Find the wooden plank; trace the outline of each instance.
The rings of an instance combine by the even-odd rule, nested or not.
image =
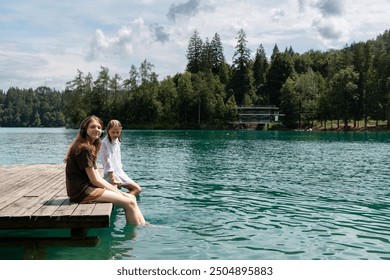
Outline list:
[[[15,166],[8,167],[8,168],[4,166],[0,166],[0,182],[3,184],[7,184],[14,185],[14,184],[17,178],[20,182],[21,179],[26,179],[34,173],[34,170],[33,170],[27,166],[21,171],[23,171],[22,175],[20,172],[20,168],[16,168]]]
[[[43,193],[41,189],[39,192],[28,193],[29,196],[34,197],[32,194],[38,195],[39,199],[38,203],[35,204],[35,207],[28,209],[23,214],[31,216],[51,216],[67,199],[67,197],[58,197],[57,194],[65,189],[65,184],[64,179],[58,179],[58,175],[52,179],[50,183],[45,183],[48,187],[44,191]]]
[[[67,196],[67,192],[66,187],[62,187],[64,188],[61,188],[57,194],[57,196]]]
[[[0,210],[0,216],[9,216],[7,217],[16,216],[21,216],[32,207],[40,204],[39,199],[38,197],[21,197],[15,201],[11,204],[10,204],[6,207]]]
[[[49,215],[51,214],[46,210],[49,209],[53,212],[57,209],[53,209],[53,206],[59,207],[57,201],[53,198],[55,195],[55,191],[48,183],[44,182],[44,184],[49,185],[49,188],[45,189],[44,192],[40,191],[41,195],[35,194],[37,195],[32,195],[29,193],[16,200],[11,204],[4,208],[0,210],[0,215],[9,216],[31,216],[41,208],[46,209],[45,215]],[[46,205],[51,206],[45,208],[45,204]],[[42,212],[41,215],[44,215]]]
[[[60,206],[65,202],[66,198],[52,198],[54,199],[45,200],[45,202],[40,206],[36,207],[33,209],[32,210],[30,216],[52,216]]]
[[[65,171],[63,171],[59,170],[57,166],[52,166],[49,165],[45,166],[41,166],[37,167],[36,173],[34,177],[35,178],[31,178],[30,186],[27,193],[24,195],[29,196],[39,196],[49,188],[50,188],[52,182],[57,176],[61,176],[59,175]]]
[[[78,205],[72,214],[72,216],[89,216],[91,215],[96,204],[95,203],[91,203],[89,204],[78,204]]]
[[[100,203],[96,204],[94,209],[92,213],[92,215],[100,216],[101,215],[106,215],[111,212],[113,208],[113,204],[109,203]]]
[[[0,165],[0,191],[4,194],[0,199],[0,229],[45,228],[78,228],[109,227],[110,217],[113,205],[110,203],[96,203],[84,204],[70,203],[69,199],[66,194],[65,179],[65,165],[39,164],[41,165],[25,165],[6,167]],[[8,192],[10,181],[17,187]]]
[[[31,192],[43,184],[48,183],[51,177],[47,178],[47,176],[51,174],[55,171],[60,172],[60,170],[57,171],[58,166],[54,165],[47,165],[43,166],[39,165],[34,169],[32,169],[32,166],[27,166],[23,165],[18,168],[13,166],[12,170],[13,174],[13,185],[8,187],[6,190],[8,190],[4,196],[0,197],[0,209],[14,202],[19,198],[26,195],[37,196]],[[3,169],[2,172],[3,176],[6,176],[8,169]],[[0,190],[7,186],[0,183]],[[25,176],[25,172],[26,168],[29,171],[28,176]],[[18,175],[20,178],[14,176]]]
[[[71,216],[71,215],[74,211],[78,205],[78,204],[70,202],[69,198],[66,197],[66,199],[64,201],[56,210],[52,215],[52,217]],[[57,199],[61,199],[61,197],[57,197]]]
[[[47,190],[54,189],[53,187],[55,185],[61,184],[63,188],[64,186],[65,188],[65,169],[59,169],[57,170],[53,169],[55,170],[50,170],[51,172],[46,174],[46,175],[36,180],[36,184],[27,195],[32,196],[39,196],[45,193]],[[55,189],[58,189],[58,185],[57,187]]]
[[[25,187],[30,183],[34,183],[30,179],[37,173],[27,166],[23,166],[19,168],[14,167],[9,169],[2,168],[0,174],[0,189],[6,191],[6,195],[0,197],[0,208],[1,208],[8,204],[13,202],[17,198],[18,198],[29,191],[29,189]],[[9,174],[11,180],[7,180],[7,179]]]

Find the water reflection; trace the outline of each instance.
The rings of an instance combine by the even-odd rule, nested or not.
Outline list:
[[[355,133],[236,131],[131,131],[124,131],[122,153],[124,168],[143,188],[139,205],[150,225],[134,228],[126,225],[123,210],[115,208],[112,214],[110,228],[90,231],[101,237],[98,246],[94,248],[57,248],[48,251],[47,258],[52,259],[390,259],[390,192],[387,184],[390,180],[390,170],[386,167],[390,156],[389,134]],[[56,158],[61,162],[64,152],[74,136],[74,131],[60,136],[54,133],[30,139],[40,139],[39,150],[43,143],[58,143],[47,158],[41,152],[32,154],[28,158],[39,163]],[[13,152],[14,163],[25,160]],[[21,148],[23,155],[32,149]]]

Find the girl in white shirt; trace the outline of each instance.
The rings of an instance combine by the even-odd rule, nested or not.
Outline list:
[[[138,184],[134,181],[124,172],[123,167],[121,160],[121,136],[122,128],[121,123],[117,120],[111,120],[108,124],[106,129],[107,133],[106,137],[102,140],[102,144],[100,150],[100,156],[103,166],[104,174],[104,178],[109,182],[114,185],[121,186],[127,188],[131,194],[135,195],[139,195],[142,189]]]

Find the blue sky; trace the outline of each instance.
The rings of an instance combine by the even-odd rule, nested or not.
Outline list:
[[[154,65],[153,69],[161,78],[185,71],[187,46],[193,31],[197,29],[202,39],[211,39],[217,32],[221,37],[227,62],[230,63],[235,49],[237,33],[241,27],[246,32],[248,45],[253,55],[260,44],[264,46],[267,56],[271,55],[273,47],[277,44],[280,50],[292,46],[295,51],[301,53],[312,49],[319,50],[326,50],[330,48],[343,48],[346,44],[374,39],[390,27],[389,13],[390,9],[390,0],[283,0],[279,1],[263,0],[159,0],[61,0],[0,0],[0,89],[5,91],[12,86],[23,88],[34,88],[45,85],[60,90],[64,89],[67,81],[73,80],[79,70],[96,78],[101,67],[107,67],[112,75],[117,74],[123,79],[127,78],[131,65],[138,67],[145,58]]]

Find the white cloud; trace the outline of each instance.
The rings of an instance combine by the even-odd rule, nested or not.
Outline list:
[[[317,34],[318,39],[325,48],[336,48],[335,42],[347,42],[349,39],[351,30],[350,25],[347,21],[341,18],[320,18],[313,20],[313,26]]]
[[[272,11],[272,15],[271,17],[273,21],[279,22],[281,18],[282,18],[286,15],[285,14],[284,10],[280,9],[273,9]]]
[[[125,78],[132,64],[138,67],[145,58],[155,66],[154,70],[161,78],[184,71],[186,63],[185,55],[189,39],[195,29],[199,31],[201,37],[211,39],[216,33],[220,35],[225,52],[225,56],[230,64],[235,49],[237,33],[242,27],[247,35],[248,47],[254,52],[261,43],[269,56],[275,43],[281,49],[292,46],[295,51],[302,52],[313,49],[341,48],[350,42],[371,39],[388,29],[388,10],[390,10],[390,0],[374,0],[368,3],[362,0],[284,0],[280,1],[266,0],[182,0],[168,1],[146,0],[139,1],[131,0],[59,1],[39,0],[2,0],[0,24],[0,88],[6,90],[9,86],[41,85],[45,83],[56,88],[61,88],[77,74],[77,69],[95,74],[100,71],[100,66],[108,67],[111,74],[117,73]]]
[[[22,50],[20,46],[3,45],[0,51],[0,63],[1,83],[11,86],[22,88],[34,88],[45,85],[51,87],[59,89],[63,89],[69,77],[68,74],[72,72],[75,74],[76,72],[73,65],[69,65],[69,61],[80,61],[81,56],[62,52],[58,53],[54,52],[50,53],[33,52]]]
[[[125,56],[130,56],[133,52],[133,46],[131,38],[132,30],[125,26],[120,29],[117,34],[113,36],[109,36],[105,35],[101,29],[97,29],[93,38],[90,43],[90,47],[87,51],[86,60],[91,61],[97,59],[102,56],[106,56],[110,57],[114,55]]]

